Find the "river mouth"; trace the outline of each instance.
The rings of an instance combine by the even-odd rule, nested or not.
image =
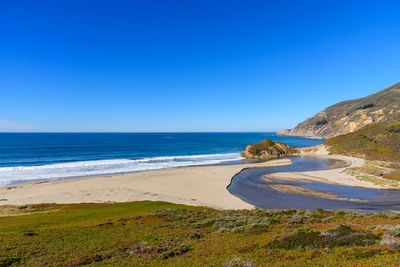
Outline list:
[[[314,157],[289,157],[292,161],[292,165],[285,166],[254,168],[249,168],[243,170],[232,178],[231,183],[227,188],[230,193],[259,208],[272,209],[296,209],[313,210],[320,208],[329,210],[344,209],[372,211],[400,211],[400,190],[395,190],[373,189],[311,181],[301,179],[299,180],[266,178],[266,175],[281,172],[303,172],[314,171],[345,167],[343,161]]]

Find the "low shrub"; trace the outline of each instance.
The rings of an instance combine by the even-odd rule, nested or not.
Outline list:
[[[348,246],[353,245],[358,246],[362,246],[374,244],[379,238],[370,232],[353,230],[350,226],[342,225],[338,227],[327,231],[300,230],[287,234],[282,235],[271,242],[268,246],[270,248],[282,248],[286,249],[309,248],[320,248],[329,247]]]

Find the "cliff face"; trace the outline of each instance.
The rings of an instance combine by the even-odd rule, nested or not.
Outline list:
[[[363,98],[346,101],[341,102],[329,107],[318,113],[314,116],[305,120],[292,129],[278,131],[278,135],[305,136],[324,138],[328,138],[353,132],[369,124],[387,121],[391,120],[400,119],[400,83],[398,83],[381,91]]]
[[[296,148],[292,147],[280,142],[274,142],[269,139],[265,139],[264,141],[257,143],[251,144],[247,146],[245,151],[241,154],[243,158],[254,159],[258,159],[265,160],[275,158],[279,158],[284,156],[288,154],[296,154],[300,152]]]

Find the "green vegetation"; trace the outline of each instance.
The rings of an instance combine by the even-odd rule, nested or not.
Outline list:
[[[344,171],[360,180],[365,181],[371,182],[376,185],[380,185],[394,187],[400,187],[400,166],[398,163],[394,163],[374,160],[375,161],[367,161],[365,165],[358,167],[349,168]]]
[[[241,155],[246,158],[260,159],[262,160],[274,158],[278,158],[284,156],[288,154],[296,154],[300,152],[295,148],[280,142],[274,142],[267,138],[260,142],[248,145],[245,151]]]
[[[300,230],[287,234],[283,235],[272,242],[271,242],[269,247],[276,248],[294,249],[299,248],[329,248],[345,246],[363,246],[375,244],[379,237],[368,231],[357,231],[346,225],[341,225],[334,229],[330,229],[326,231]]]
[[[356,108],[356,110],[365,109],[371,108],[375,106],[376,105],[369,103],[371,104],[365,104],[360,106]]]
[[[394,121],[372,124],[362,128],[355,132],[335,137],[328,139],[324,144],[330,147],[332,153],[336,153],[362,157],[371,160],[379,160],[395,162],[400,162],[400,120],[396,120]]]
[[[19,205],[21,206],[0,205],[0,217],[2,216],[19,215],[32,213],[37,212],[45,212],[49,210],[53,210],[54,209],[54,205],[44,204],[36,204],[34,205]]]
[[[0,266],[15,266],[19,265],[40,266],[78,266],[82,265],[101,266],[107,265],[120,266],[261,266],[269,265],[280,266],[344,266],[396,265],[400,259],[398,251],[400,244],[400,217],[382,214],[368,215],[360,215],[339,211],[325,211],[320,209],[315,211],[293,210],[274,211],[270,210],[231,210],[223,211],[202,207],[192,207],[161,202],[139,202],[111,204],[47,205],[31,205],[15,207],[3,207],[1,213],[9,216],[0,217]]]
[[[329,122],[325,119],[323,119],[316,122],[317,127],[318,126],[323,125],[328,123]]]
[[[360,180],[370,182],[376,185],[395,187],[399,187],[400,177],[400,119],[394,121],[372,124],[352,133],[339,136],[328,139],[324,144],[328,146],[331,153],[336,154],[341,154],[365,158],[369,160],[364,166],[346,169],[346,172]]]

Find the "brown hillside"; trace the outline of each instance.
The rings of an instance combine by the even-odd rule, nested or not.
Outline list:
[[[282,135],[305,136],[327,138],[353,132],[369,124],[393,120],[400,119],[400,82],[379,92],[363,98],[345,101],[338,103],[325,109],[314,116],[305,120],[292,129],[279,131],[278,134]]]

